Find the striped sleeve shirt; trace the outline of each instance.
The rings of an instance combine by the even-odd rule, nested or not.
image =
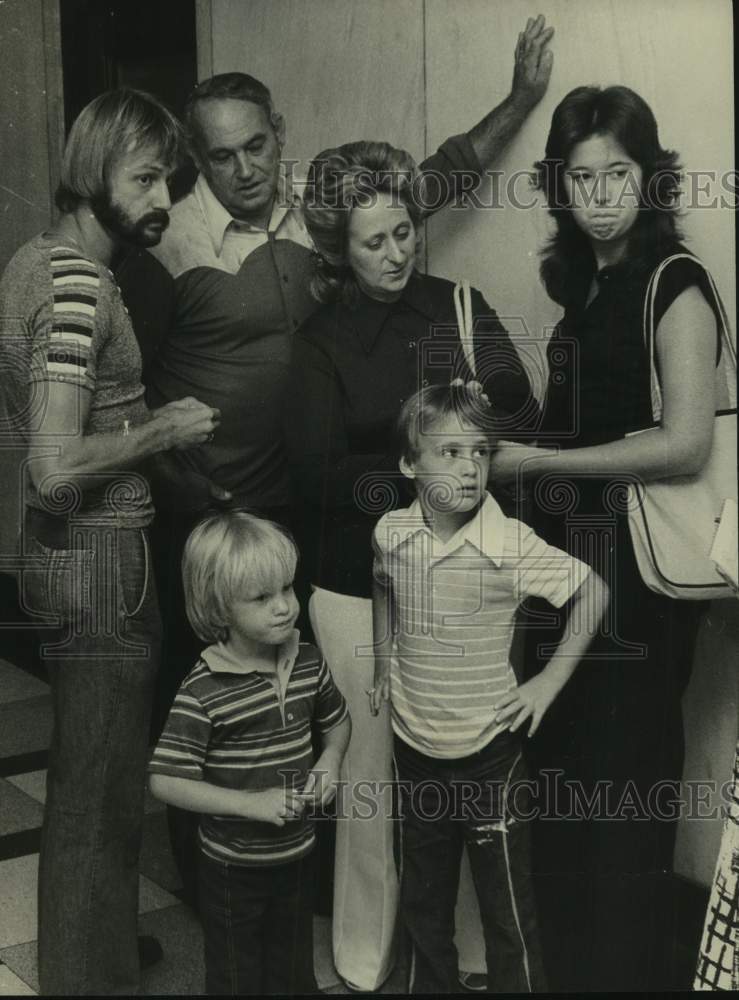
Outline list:
[[[21,441],[39,428],[39,421],[47,411],[46,403],[55,383],[69,384],[84,393],[85,424],[79,429],[84,436],[100,433],[120,434],[125,426],[134,427],[149,420],[141,377],[141,357],[132,327],[113,275],[104,265],[71,244],[67,245],[42,234],[21,247],[11,260],[0,279],[0,364],[6,377],[3,386],[3,415]],[[110,474],[86,477],[82,505],[87,513],[93,510],[114,516],[122,526],[137,527],[147,524],[153,515],[147,482],[136,470],[128,470],[112,481]],[[42,505],[31,482],[27,495],[30,506]]]
[[[49,262],[52,288],[52,315],[46,343],[38,346],[35,380],[55,379],[74,382],[91,390],[95,389],[95,355],[93,349],[93,336],[100,284],[98,267],[75,250],[59,247],[51,253]]]
[[[204,781],[226,788],[256,791],[277,787],[302,788],[314,761],[311,736],[312,725],[325,734],[349,716],[345,702],[337,689],[326,664],[313,645],[298,643],[298,632],[280,649],[276,673],[267,673],[237,662],[222,643],[208,648],[180,688],[150,763],[149,772]],[[249,866],[283,864],[308,854],[315,844],[314,824],[307,816],[281,826],[229,816],[201,816],[199,837],[202,850],[212,859]]]
[[[525,523],[506,517],[489,494],[477,515],[446,543],[441,543],[426,524],[418,501],[405,510],[392,511],[380,520],[374,532],[375,578],[386,587],[394,606],[397,631],[395,653],[391,666],[391,704],[393,729],[399,737],[423,754],[439,758],[465,757],[481,749],[506,727],[494,722],[494,706],[502,695],[517,685],[509,659],[516,609],[527,596],[539,596],[559,608],[578,590],[589,571],[587,565],[542,541]]]

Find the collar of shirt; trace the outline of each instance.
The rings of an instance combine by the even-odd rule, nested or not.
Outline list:
[[[212,673],[231,673],[242,674],[255,673],[273,676],[274,672],[267,667],[237,657],[224,642],[220,642],[206,648],[201,654]],[[295,628],[288,639],[278,647],[276,661],[276,673],[281,674],[290,673],[299,652],[299,631]]]
[[[284,220],[289,210],[296,208],[300,211],[302,205],[300,196],[294,191],[291,182],[280,173],[270,219],[266,230],[233,218],[211,190],[203,174],[199,174],[194,189],[194,193],[204,217],[216,256],[221,254],[226,233],[230,226],[240,231],[263,235],[275,232]]]
[[[421,532],[431,538],[432,550],[431,557],[435,560],[447,557],[468,542],[474,546],[498,567],[502,564],[505,539],[505,524],[507,519],[499,505],[488,492],[483,503],[473,518],[462,527],[446,542],[442,542],[436,537],[424,518],[420,502],[416,499],[409,508],[393,512],[387,516],[388,522],[386,536],[390,544],[388,548],[391,552]]]
[[[392,302],[384,302],[373,298],[360,291],[358,302],[353,307],[342,307],[349,310],[352,324],[366,353],[371,353],[382,329],[393,311],[402,305],[408,307],[429,320],[438,319],[436,304],[431,300],[427,283],[423,279],[423,275],[413,272],[400,297]]]

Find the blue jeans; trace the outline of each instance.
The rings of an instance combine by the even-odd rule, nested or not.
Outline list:
[[[395,752],[402,816],[401,914],[409,949],[409,992],[423,994],[458,993],[457,952],[454,943],[454,915],[463,842],[467,848],[482,921],[485,943],[489,993],[546,991],[530,872],[529,832],[526,823],[515,817],[526,815],[528,788],[516,784],[526,778],[518,739],[505,731],[473,756],[444,761],[421,754],[396,737]]]
[[[216,861],[200,852],[198,865],[199,885],[199,906],[204,932],[207,995],[281,995],[310,994],[318,992],[313,970],[312,899],[313,895],[312,861],[310,857],[280,865],[264,866],[245,866]]]
[[[22,596],[28,614],[46,619],[40,628],[41,654],[49,673],[54,717],[39,865],[38,904],[39,921],[38,942],[39,977],[42,994],[135,994],[140,981],[137,943],[138,865],[142,828],[149,723],[160,644],[160,621],[145,531],[97,524],[75,529],[72,548],[59,549],[26,532]]]

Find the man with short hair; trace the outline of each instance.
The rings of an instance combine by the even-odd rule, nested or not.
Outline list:
[[[42,655],[48,668],[54,717],[39,865],[39,980],[43,994],[133,994],[139,987],[140,963],[162,951],[154,939],[137,939],[138,869],[149,724],[161,632],[146,531],[154,513],[143,462],[154,468],[161,452],[204,444],[218,427],[218,411],[191,398],[179,399],[151,413],[144,402],[139,347],[108,263],[120,245],[154,246],[169,222],[168,180],[180,153],[180,127],[170,113],[151,96],[131,89],[103,93],[84,109],[72,127],[64,154],[57,202],[62,214],[54,226],[19,248],[0,279],[0,358],[6,373],[3,404],[7,427],[29,446],[20,488],[25,505],[20,591],[22,603],[42,633]]]
[[[279,167],[286,127],[265,84],[243,73],[225,73],[200,82],[186,104],[186,120],[190,149],[200,174],[191,192],[172,208],[171,225],[153,254],[162,267],[155,268],[151,260],[124,262],[119,274],[122,290],[133,311],[143,316],[154,307],[149,289],[158,287],[157,300],[170,300],[171,326],[156,347],[144,343],[144,352],[153,356],[145,375],[148,402],[159,406],[189,391],[221,410],[223,422],[215,439],[192,456],[203,476],[231,492],[233,504],[290,525],[290,486],[282,436],[283,404],[293,333],[318,306],[308,290],[315,263],[312,243],[304,225],[300,195]],[[421,195],[424,204],[436,208],[470,186],[470,181],[502,150],[546,91],[553,62],[548,44],[553,32],[540,17],[529,20],[517,43],[512,93],[469,132],[449,138],[421,167],[426,179]],[[173,614],[164,609],[165,642],[160,723],[189,665],[188,650],[199,651],[198,643],[178,607],[183,606],[177,573],[163,573],[162,590]],[[168,512],[161,515],[164,556],[174,567],[190,529],[210,500],[207,490],[187,498],[169,489],[156,502]]]

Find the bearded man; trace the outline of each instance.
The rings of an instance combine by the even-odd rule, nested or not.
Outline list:
[[[168,179],[180,156],[180,127],[168,110],[148,95],[131,89],[103,93],[84,109],[72,127],[64,156],[57,202],[62,214],[54,226],[17,250],[0,281],[0,363],[3,369],[3,426],[29,447],[18,484],[25,510],[19,583],[22,602],[43,635],[41,654],[48,669],[54,717],[39,865],[39,975],[42,994],[136,994],[141,965],[160,948],[154,939],[137,939],[138,869],[149,724],[161,630],[147,537],[153,509],[143,463],[153,467],[166,452],[204,444],[219,424],[218,411],[191,398],[176,400],[151,413],[144,402],[139,349],[120,292],[108,267],[115,250],[124,244],[147,247],[157,244],[169,220]]]

